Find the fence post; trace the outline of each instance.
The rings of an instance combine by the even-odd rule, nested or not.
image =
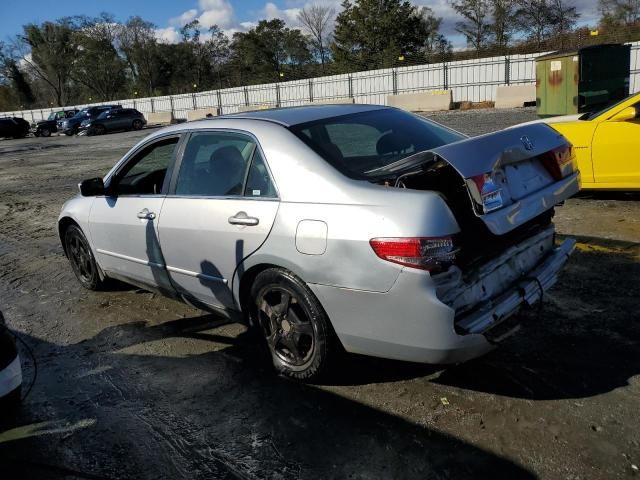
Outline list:
[[[349,75],[348,78],[348,88],[349,98],[353,98],[353,80],[351,75]]]
[[[507,56],[505,56],[505,85],[509,85],[510,83],[510,58]]]
[[[398,94],[397,81],[397,71],[394,67],[394,69],[392,69],[392,91],[393,95],[397,95]]]
[[[35,123],[35,120],[33,110],[31,110],[30,113],[31,113],[32,123]]]
[[[449,71],[448,65],[447,63],[443,63],[443,90],[448,90],[449,83],[448,74],[448,69]]]
[[[309,101],[312,102],[313,102],[313,80],[311,79],[310,78],[308,83],[309,85]]]
[[[216,91],[217,103],[218,101],[219,114],[222,115],[223,113],[223,108],[222,103],[220,90],[218,90]]]
[[[152,97],[150,98],[151,108],[151,112],[154,113],[155,113],[154,100],[154,98]]]
[[[245,106],[249,107],[249,98],[248,87],[245,86],[243,90],[244,90],[244,92]]]
[[[134,98],[133,103],[133,108],[136,109],[137,107],[136,101]]]
[[[171,117],[175,116],[174,115],[174,105],[173,98],[170,94],[169,97],[171,113]]]
[[[280,96],[280,84],[278,83],[276,83],[276,107],[279,108],[280,106],[281,99]]]
[[[196,96],[195,92],[193,93],[192,94],[192,98],[193,110],[196,110],[197,108]]]

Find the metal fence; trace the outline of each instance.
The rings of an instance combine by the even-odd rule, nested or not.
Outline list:
[[[535,83],[535,58],[548,52],[534,54],[502,56],[443,63],[391,68],[283,82],[231,88],[186,94],[131,99],[74,106],[79,109],[86,106],[117,103],[129,108],[136,108],[143,113],[172,111],[176,118],[186,118],[188,111],[203,108],[218,108],[221,113],[232,113],[244,106],[292,106],[321,101],[326,102],[353,97],[356,103],[387,104],[387,95],[422,91],[452,89],[455,102],[467,101],[474,102],[495,100],[496,86]],[[640,91],[640,42],[633,42],[631,46],[631,69],[630,92]],[[49,113],[58,109],[45,109],[5,112],[1,116],[18,116],[30,121],[37,121],[47,117]]]

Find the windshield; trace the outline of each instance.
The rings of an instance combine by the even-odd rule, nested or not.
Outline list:
[[[98,114],[97,119],[105,119],[111,112],[109,109]]]
[[[629,95],[623,99],[613,104],[609,105],[598,111],[592,112],[588,112],[581,116],[579,120],[589,120],[597,117],[603,114],[609,110],[629,100],[633,95]]]
[[[57,115],[56,112],[51,112],[47,118],[47,120],[55,120]]]
[[[461,134],[435,123],[403,111],[394,109],[376,110],[322,119],[317,121],[291,126],[290,130],[318,154],[342,173],[352,178],[369,178],[378,176],[386,169],[401,163],[401,160],[427,150],[466,138]]]
[[[75,118],[79,119],[88,116],[88,110],[86,109],[84,109],[75,114],[73,118]]]

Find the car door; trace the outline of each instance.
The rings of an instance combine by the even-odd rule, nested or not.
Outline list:
[[[233,275],[240,261],[258,249],[270,232],[279,204],[274,184],[269,174],[266,162],[254,138],[245,133],[218,131],[204,131],[191,134],[186,143],[180,164],[170,192],[165,201],[159,226],[159,236],[166,265],[173,284],[177,290],[193,299],[214,307],[235,308],[231,290]]]
[[[136,284],[158,288],[164,291],[171,290],[158,240],[158,219],[169,183],[167,171],[171,169],[177,145],[180,139],[176,134],[153,140],[137,149],[106,182],[107,195],[98,197],[94,201],[89,218],[89,229],[99,265],[110,275],[122,278]]]
[[[601,183],[612,184],[611,187],[618,185],[622,188],[635,184],[636,188],[640,180],[640,156],[638,152],[640,148],[640,117],[636,113],[636,118],[625,121],[606,120],[599,123],[595,132],[592,144],[592,157],[595,183]],[[640,102],[635,104],[636,112],[640,113]]]
[[[109,120],[109,129],[124,129],[129,126],[128,115],[126,110],[115,110],[110,113],[111,117]]]

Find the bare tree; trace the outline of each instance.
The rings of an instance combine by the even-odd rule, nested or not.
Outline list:
[[[515,0],[491,0],[491,13],[493,22],[491,27],[493,39],[492,38],[493,44],[497,49],[502,51],[506,50],[511,39],[511,35],[515,29],[514,22],[514,18]]]
[[[541,49],[545,40],[547,40],[552,30],[554,19],[553,9],[551,0],[518,0],[518,9],[515,16],[519,28],[532,40],[536,42],[537,49]]]
[[[298,15],[299,21],[310,38],[310,44],[318,57],[323,67],[328,59],[329,47],[331,32],[331,22],[335,15],[335,8],[326,5],[312,4],[303,8]]]
[[[551,0],[551,14],[553,22],[552,31],[559,36],[560,44],[561,49],[565,47],[565,35],[573,30],[580,15],[575,6],[571,5],[565,0]]]
[[[628,26],[640,21],[640,0],[599,0],[599,7],[602,17],[603,23],[606,23],[614,25],[623,25]]]
[[[491,33],[490,17],[491,5],[489,0],[453,0],[450,5],[465,20],[456,23],[456,30],[460,33],[465,36],[468,45],[475,49],[477,53],[487,47]]]

